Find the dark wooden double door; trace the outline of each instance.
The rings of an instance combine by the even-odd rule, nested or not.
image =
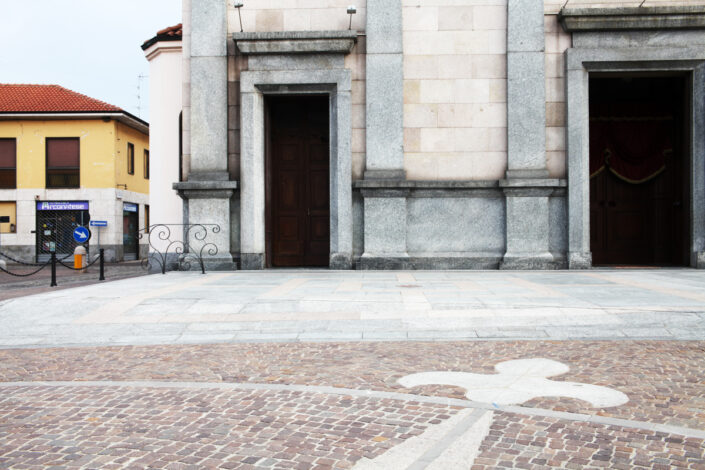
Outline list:
[[[591,163],[590,198],[591,247],[594,265],[641,265],[668,266],[687,265],[689,207],[688,162],[685,141],[687,127],[684,109],[685,79],[678,77],[650,77],[616,78],[603,77],[590,79],[590,153]],[[607,138],[599,133],[610,133]]]
[[[330,237],[329,156],[330,152],[329,135],[329,104],[327,96],[289,96],[267,98],[267,137],[266,194],[267,222],[266,226],[267,266],[272,267],[310,267],[325,266],[329,265]]]

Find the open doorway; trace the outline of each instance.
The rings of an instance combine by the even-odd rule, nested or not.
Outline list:
[[[688,266],[689,229],[689,165],[688,130],[690,126],[686,111],[686,78],[682,76],[654,76],[646,75],[620,76],[606,74],[591,75],[589,83],[590,125],[590,235],[593,265]]]
[[[325,95],[301,95],[297,96],[267,96],[266,101],[266,155],[265,196],[266,218],[265,225],[266,267],[319,267],[328,266],[330,253],[330,176],[329,96]]]

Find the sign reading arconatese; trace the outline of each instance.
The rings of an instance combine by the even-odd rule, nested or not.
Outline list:
[[[36,209],[40,211],[49,210],[89,210],[89,203],[85,201],[52,202],[43,201],[41,202],[37,202],[37,206]]]

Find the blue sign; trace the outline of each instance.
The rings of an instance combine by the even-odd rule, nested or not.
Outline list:
[[[123,202],[123,211],[126,212],[138,212],[138,205],[133,203],[129,203],[125,202],[124,204]]]
[[[50,210],[54,211],[63,210],[89,210],[89,203],[82,201],[56,202],[52,202],[42,201],[36,203],[36,207],[38,211]]]
[[[89,226],[101,227],[105,227],[108,225],[107,221],[101,220],[91,220],[89,224],[91,225]]]
[[[83,243],[88,242],[91,236],[90,230],[83,226],[79,226],[74,229],[73,234],[75,241],[79,243]]]

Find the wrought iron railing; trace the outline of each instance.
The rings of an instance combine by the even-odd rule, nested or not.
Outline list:
[[[218,224],[155,224],[139,231],[138,237],[141,241],[146,237],[149,244],[149,256],[142,261],[142,266],[149,271],[158,270],[165,274],[168,266],[175,266],[178,270],[187,271],[192,270],[192,264],[197,262],[203,274],[205,274],[206,260],[217,255],[218,251],[217,245],[209,240],[209,235],[217,234],[222,230]],[[172,261],[174,257],[178,258],[177,262]]]

